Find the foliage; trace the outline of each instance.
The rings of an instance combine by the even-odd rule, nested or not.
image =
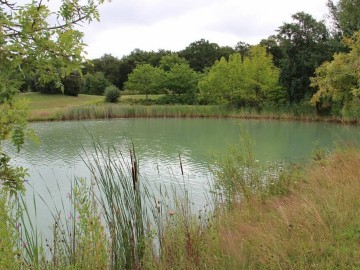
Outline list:
[[[105,102],[112,103],[117,103],[120,96],[120,91],[116,86],[112,85],[107,87],[106,86],[105,93]]]
[[[166,78],[163,84],[164,88],[175,94],[181,95],[182,94],[195,94],[199,77],[197,73],[193,70],[186,64],[179,64],[171,68],[166,74]]]
[[[170,51],[162,50],[158,50],[157,52],[151,51],[149,52],[143,51],[139,49],[134,49],[129,55],[125,56],[120,60],[119,73],[118,77],[119,81],[119,89],[123,89],[124,88],[124,84],[128,79],[128,75],[138,66],[136,65],[145,64],[149,64],[155,67],[159,65],[161,57],[171,54],[171,52]]]
[[[94,95],[104,95],[104,92],[106,87],[110,86],[110,82],[105,78],[104,73],[100,72],[96,72],[93,74],[89,73],[84,76],[84,86],[81,92],[81,93],[85,94]]]
[[[314,87],[318,87],[318,90],[313,96],[311,100],[312,104],[317,106],[321,111],[324,107],[341,106],[343,116],[350,117],[358,117],[360,114],[356,109],[359,105],[360,91],[360,32],[356,32],[352,38],[344,38],[344,42],[348,45],[351,50],[349,53],[339,53],[334,55],[334,60],[330,62],[326,62],[316,69],[316,76],[312,78],[312,84]]]
[[[186,94],[179,95],[167,94],[163,96],[162,96],[155,101],[155,104],[162,105],[168,105],[181,104],[185,104],[192,105],[197,104],[198,101],[196,95],[193,93],[184,93]]]
[[[246,55],[247,56],[248,53],[251,47],[251,45],[245,42],[240,41],[236,44],[235,49],[235,51],[239,53],[240,53],[240,54],[242,58],[243,61]]]
[[[135,92],[141,94],[145,94],[147,99],[149,94],[153,94],[161,92],[162,88],[162,80],[164,76],[162,69],[153,66],[149,64],[141,64],[136,67],[128,77],[128,81],[125,83],[124,88],[126,91]]]
[[[16,71],[28,75],[32,74],[38,76],[41,81],[49,81],[53,79],[59,79],[79,67],[83,58],[81,54],[84,48],[83,38],[83,34],[79,31],[75,29],[75,24],[80,24],[84,22],[91,22],[93,19],[98,20],[99,16],[97,9],[98,5],[104,2],[103,0],[94,1],[90,1],[82,5],[76,0],[70,1],[61,1],[59,10],[55,12],[51,10],[49,6],[40,1],[34,1],[29,4],[21,5],[7,1],[1,1],[0,11],[2,15],[0,18],[1,29],[0,42],[2,45],[0,56],[2,67],[11,71]],[[53,17],[57,17],[55,24],[50,24]],[[0,84],[3,85],[3,79]]]
[[[54,80],[43,83],[37,81],[37,84],[34,90],[40,92],[44,94],[62,94],[70,96],[78,96],[83,87],[83,80],[82,76],[79,71],[74,71],[67,75],[59,81]]]
[[[265,48],[260,46],[253,46],[250,50],[247,56],[242,60],[241,54],[235,54],[229,57],[228,61],[223,58],[215,63],[214,65],[199,83],[200,95],[200,100],[206,103],[221,104],[228,104],[240,106],[259,106],[265,100],[277,102],[281,99],[282,91],[278,84],[279,72],[277,68],[273,64],[271,55],[267,54]]]
[[[100,18],[96,7],[105,0],[92,0],[82,4],[77,0],[61,1],[59,10],[55,12],[50,10],[50,6],[40,1],[35,0],[30,3],[22,5],[5,0],[0,2],[0,42],[1,46],[0,55],[0,104],[1,108],[0,115],[0,153],[3,158],[2,144],[4,140],[11,138],[18,149],[23,145],[26,125],[24,108],[13,100],[25,78],[35,78],[44,83],[51,81],[60,82],[60,78],[78,69],[83,59],[82,52],[84,48],[83,34],[79,31],[74,26]],[[6,164],[2,164],[1,169],[9,165],[8,158],[4,158]],[[9,179],[0,179],[1,181],[9,181]],[[12,175],[16,177],[17,173]],[[19,179],[11,179],[16,181]]]
[[[24,142],[26,134],[32,133],[31,130],[26,130],[26,117],[27,113],[26,108],[26,102],[16,100],[12,100],[8,102],[0,105],[1,109],[0,118],[0,187],[4,188],[12,194],[18,190],[23,191],[24,187],[23,183],[26,175],[26,170],[21,167],[14,167],[11,165],[10,158],[7,154],[3,152],[1,142],[10,139],[19,152]]]
[[[104,73],[104,77],[112,84],[118,87],[122,86],[121,84],[120,86],[119,75],[119,71],[121,62],[118,58],[113,56],[110,54],[105,54],[101,57],[96,59],[91,60],[91,62],[87,64],[86,73],[91,73],[100,72]]]
[[[335,4],[333,0],[328,0],[328,5],[332,19],[334,20],[335,27],[337,31],[341,32],[341,34],[348,37],[353,36],[355,32],[360,30],[360,10],[359,12],[360,0],[337,0]]]
[[[13,220],[13,209],[9,206],[8,199],[8,194],[4,190],[0,190],[0,240],[1,238],[0,245],[0,252],[1,256],[0,263],[0,269],[7,269],[11,270],[20,269],[21,260],[19,259],[21,255],[16,247],[17,232],[16,231],[15,220]]]
[[[187,60],[185,58],[181,57],[177,54],[170,54],[162,57],[160,61],[159,67],[166,72],[168,72],[174,67],[180,65],[189,65]]]
[[[281,73],[280,78],[281,82],[285,87],[287,91],[290,103],[299,102],[305,99],[309,99],[315,91],[310,86],[310,78],[314,73],[315,70],[323,61],[331,59],[331,55],[333,54],[333,50],[329,34],[324,23],[315,20],[311,15],[301,12],[293,15],[294,23],[284,23],[278,30],[277,40],[283,53],[283,57],[281,61]]]
[[[62,90],[62,83],[61,85],[60,81],[53,81],[55,80],[47,82],[40,83],[37,86],[35,90],[38,90],[40,93],[45,94],[62,94],[64,90],[63,88]]]
[[[198,72],[202,72],[206,68],[208,68],[212,66],[216,60],[217,60],[222,56],[219,53],[220,49],[219,45],[215,43],[211,43],[207,40],[201,39],[201,40],[193,42],[183,50],[179,52],[179,56],[183,57],[188,61],[191,68]]]
[[[78,96],[81,91],[82,87],[83,89],[83,81],[82,76],[79,71],[74,71],[72,72],[64,78],[63,77],[62,82],[64,89],[64,93],[65,95],[74,96]]]

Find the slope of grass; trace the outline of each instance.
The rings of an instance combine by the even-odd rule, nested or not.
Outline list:
[[[360,269],[360,196],[360,169],[358,165],[360,161],[360,150],[349,150],[333,154],[328,158],[306,168],[304,172],[299,175],[297,169],[290,175],[291,179],[288,194],[259,199],[258,196],[248,197],[242,201],[234,200],[230,209],[224,211],[221,207],[215,212],[215,216],[209,226],[204,228],[200,219],[184,219],[184,215],[180,212],[174,223],[170,223],[164,234],[163,256],[153,260],[152,269]]]
[[[80,95],[77,97],[68,96],[64,95],[47,95],[39,93],[32,92],[28,93],[22,93],[17,97],[20,99],[26,99],[28,103],[29,110],[28,117],[29,120],[55,120],[56,114],[60,111],[75,107],[93,104],[101,103],[105,99],[101,96],[85,95]]]

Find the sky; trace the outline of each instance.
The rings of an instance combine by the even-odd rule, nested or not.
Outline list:
[[[222,46],[229,46],[233,47],[240,41],[255,44],[275,33],[278,28],[285,22],[292,22],[291,15],[301,11],[308,13],[318,20],[324,20],[328,11],[326,5],[327,0],[188,0],[111,0],[100,7],[100,22],[93,22],[89,25],[83,26],[81,30],[84,31],[87,55],[89,59],[98,58],[105,54],[111,54],[119,58],[128,54],[136,48],[147,51],[162,49],[174,51],[179,51],[186,48],[190,43],[203,39],[216,43]]]

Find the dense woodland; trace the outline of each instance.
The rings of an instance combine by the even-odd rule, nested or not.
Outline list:
[[[76,72],[63,80],[65,94],[75,95],[79,93],[103,95],[106,87],[112,85],[128,93],[149,94],[167,94],[156,102],[160,104],[225,104],[238,107],[247,106],[260,109],[264,106],[276,108],[286,106],[298,105],[307,107],[311,106],[320,114],[356,117],[360,114],[359,106],[359,61],[360,39],[358,31],[360,27],[360,0],[341,0],[336,3],[328,1],[329,21],[318,21],[309,14],[302,12],[294,14],[291,21],[280,26],[273,35],[253,45],[240,41],[233,47],[227,46],[223,47],[204,39],[195,41],[182,50],[177,52],[163,50],[153,51],[144,51],[137,49],[120,59],[109,54],[85,63],[82,70],[83,76]],[[61,87],[52,82],[42,85],[32,78],[23,86],[24,90],[33,90],[45,93],[61,93]]]

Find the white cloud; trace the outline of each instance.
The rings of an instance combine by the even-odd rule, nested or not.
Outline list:
[[[174,0],[170,1],[162,0],[138,0],[134,1],[115,0],[102,6],[100,10],[101,22],[84,27],[85,37],[85,42],[89,45],[87,49],[89,58],[99,57],[105,53],[110,53],[119,57],[128,54],[136,48],[144,50],[152,50],[165,49],[176,51],[183,49],[192,42],[204,38],[223,46],[227,45],[234,46],[239,40],[254,44],[275,33],[275,30],[285,22],[290,22],[293,14],[300,11],[304,11],[312,15],[319,20],[323,19],[327,11],[326,6],[326,0],[304,0],[300,1],[294,0],[254,0],[250,1],[240,0]]]

